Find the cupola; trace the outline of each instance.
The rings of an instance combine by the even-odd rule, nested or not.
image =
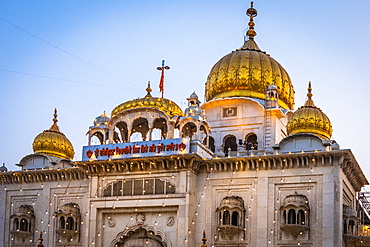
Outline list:
[[[53,122],[54,122],[50,128],[37,135],[32,144],[34,153],[43,154],[60,158],[65,159],[72,160],[75,154],[74,149],[71,143],[65,135],[62,132],[61,133],[57,124],[58,120],[57,119],[57,111],[55,108]]]
[[[297,109],[291,116],[288,121],[287,126],[287,131],[288,135],[292,135],[302,133],[306,133],[313,134],[325,139],[330,139],[332,134],[332,126],[330,121],[326,114],[322,112],[320,108],[316,107],[312,99],[313,94],[312,93],[311,82],[309,82],[307,97],[308,97],[304,105]]]

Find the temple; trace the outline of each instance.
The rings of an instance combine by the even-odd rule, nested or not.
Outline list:
[[[244,42],[240,47],[216,61],[205,80],[205,102],[201,101],[197,93],[190,90],[186,109],[181,109],[172,99],[153,96],[150,82],[140,97],[116,105],[109,114],[99,112],[87,130],[87,140],[82,152],[82,160],[74,160],[75,148],[58,126],[58,113],[55,109],[51,127],[36,136],[32,144],[34,152],[22,158],[19,163],[20,170],[9,172],[5,166],[0,167],[0,216],[0,245],[8,247],[46,246],[175,247],[213,246],[218,247],[274,246],[279,247],[298,246],[311,247],[370,246],[368,200],[361,188],[369,183],[350,149],[342,149],[332,137],[333,127],[328,116],[314,102],[315,83],[307,82],[307,99],[296,99],[293,83],[283,66],[257,45],[255,21],[257,11],[252,4],[246,12],[249,20]],[[163,84],[165,67],[163,60],[161,82]],[[300,106],[295,110],[296,100]]]

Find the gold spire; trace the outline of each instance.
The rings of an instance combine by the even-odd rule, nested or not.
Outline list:
[[[202,242],[203,242],[201,246],[202,247],[207,247],[207,243],[206,245],[207,240],[205,230],[203,231],[203,235]]]
[[[255,30],[254,29],[255,24],[254,21],[254,17],[258,16],[257,15],[257,10],[253,8],[253,0],[251,3],[251,7],[246,11],[246,15],[250,17],[250,20],[248,24],[249,26],[249,28],[246,34],[249,38],[247,41],[245,36],[245,40],[244,44],[241,49],[243,50],[244,49],[250,50],[261,51],[260,49],[254,40],[254,38],[257,34]]]
[[[104,110],[103,114],[100,116],[104,117],[108,117],[105,110]]]
[[[60,132],[59,128],[57,124],[58,121],[57,116],[58,116],[57,114],[57,110],[55,107],[54,111],[54,115],[53,122],[54,122],[50,128],[49,130],[56,131],[56,132]]]
[[[313,94],[312,93],[311,83],[309,80],[308,91],[307,96],[308,98],[306,102],[305,101],[305,106],[311,107],[315,107],[315,105],[312,99]]]
[[[148,81],[148,87],[146,88],[147,94],[145,97],[146,98],[152,98],[151,91],[152,93],[152,90],[150,86],[150,81]]]
[[[250,20],[248,24],[249,26],[249,30],[247,32],[248,37],[249,35],[249,39],[253,40],[254,38],[257,34],[255,30],[254,29],[255,24],[254,21],[254,17],[258,16],[257,15],[257,10],[253,8],[253,0],[251,3],[251,7],[246,11],[246,15],[250,17]]]

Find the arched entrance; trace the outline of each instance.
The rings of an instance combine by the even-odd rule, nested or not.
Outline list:
[[[123,232],[119,233],[115,239],[111,242],[111,247],[172,247],[171,241],[167,238],[163,232],[153,226],[143,225],[135,225],[125,229]]]

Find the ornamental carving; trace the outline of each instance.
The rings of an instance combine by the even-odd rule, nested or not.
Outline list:
[[[173,226],[175,223],[175,217],[171,216],[167,219],[166,225],[169,226]]]

